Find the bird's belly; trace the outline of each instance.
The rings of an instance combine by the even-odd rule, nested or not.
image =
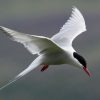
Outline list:
[[[53,65],[66,64],[68,63],[68,56],[66,54],[58,53],[51,54],[53,53],[45,55],[44,60],[44,64]]]

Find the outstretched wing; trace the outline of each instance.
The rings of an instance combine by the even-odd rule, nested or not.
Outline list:
[[[83,32],[87,30],[86,29],[85,21],[80,11],[75,7],[74,7],[72,11],[71,17],[69,19],[63,26],[60,30],[59,33],[58,33],[51,38],[52,40],[56,42],[59,46],[65,49],[68,47],[66,46],[72,46],[72,42],[75,38],[76,37]]]
[[[40,36],[31,35],[18,32],[15,31],[4,27],[0,26],[0,30],[3,32],[13,40],[23,44],[32,54],[39,54],[49,52],[56,52],[56,50],[58,51],[62,49],[57,45],[53,41],[46,37]],[[0,88],[0,90],[6,87],[20,78],[28,73],[32,70],[37,67],[43,63],[42,59],[43,55],[41,55],[33,61],[29,66],[28,68],[27,68],[19,74],[12,80],[7,84],[4,86]]]
[[[22,33],[9,29],[5,27],[0,26],[0,30],[3,32],[13,40],[21,43],[33,54],[39,54],[44,52],[42,51],[48,50],[49,50],[49,51],[53,49],[54,50],[58,48],[59,48],[55,43],[48,38],[47,37],[32,35]]]

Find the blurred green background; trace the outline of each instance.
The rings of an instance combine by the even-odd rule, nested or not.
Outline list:
[[[69,65],[65,65],[54,67],[51,66],[48,70],[44,72],[40,72],[41,67],[39,67],[34,70],[30,73],[13,84],[1,91],[0,92],[0,100],[100,100],[100,38],[100,4],[100,0],[0,0],[0,25],[3,26],[22,32],[32,34],[38,35],[42,35],[50,37],[58,32],[59,32],[59,30],[69,17],[71,13],[72,9],[70,9],[74,6],[75,6],[80,9],[86,21],[87,29],[85,33],[81,35],[74,41],[73,45],[78,52],[84,56],[87,60],[88,66],[92,74],[92,77],[90,78],[82,71],[73,67]],[[36,58],[36,55],[34,56],[29,53],[22,45],[12,41],[8,39],[5,35],[0,32],[0,87],[1,87],[23,70]]]

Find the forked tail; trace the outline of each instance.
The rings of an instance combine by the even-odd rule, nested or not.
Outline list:
[[[40,65],[41,65],[41,62],[42,60],[40,56],[36,58],[29,66],[30,67],[28,67],[23,71],[19,74],[13,79],[8,82],[9,83],[0,88],[0,90],[1,90],[13,83],[28,73]]]

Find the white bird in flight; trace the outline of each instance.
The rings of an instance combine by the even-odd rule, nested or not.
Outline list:
[[[72,43],[75,38],[80,34],[85,31],[86,31],[86,28],[85,21],[80,11],[75,7],[72,8],[72,13],[70,18],[69,19],[63,26],[58,33],[50,38],[42,36],[33,35],[21,33],[7,28],[2,26],[0,26],[0,30],[3,32],[14,41],[18,42],[24,45],[28,51],[34,55],[35,54],[39,55],[38,56],[25,70],[20,73],[12,80],[7,84],[0,88],[1,89],[2,89],[14,82],[28,73],[37,67],[42,65],[42,67],[41,71],[47,70],[46,69],[51,65],[69,64],[82,69],[86,72],[89,77],[91,75],[87,67],[87,64],[84,58],[76,52],[72,46]]]

